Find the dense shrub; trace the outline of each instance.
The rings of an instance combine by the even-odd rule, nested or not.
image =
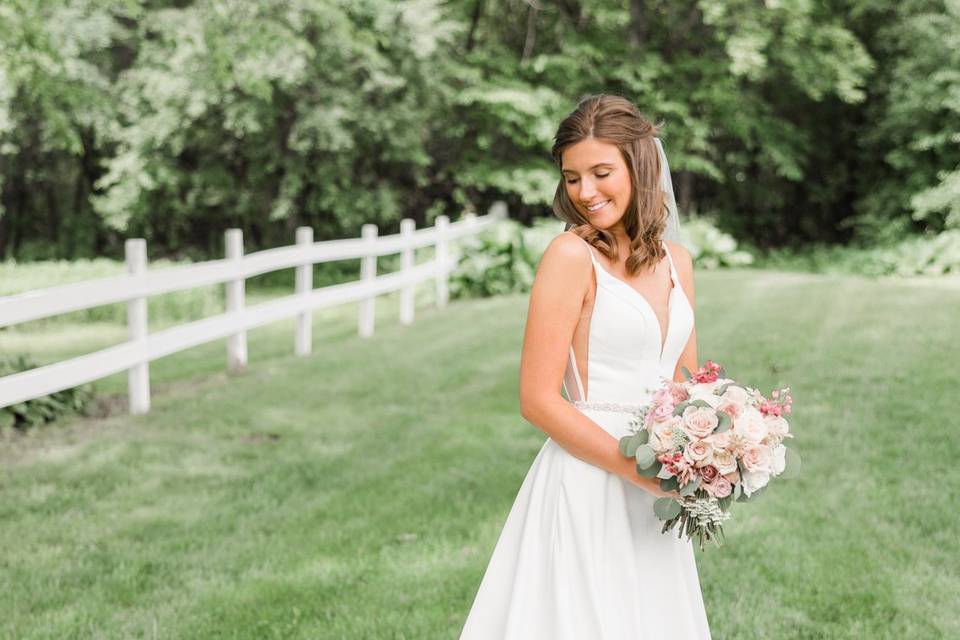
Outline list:
[[[530,228],[510,219],[474,237],[461,242],[462,259],[451,277],[450,289],[452,297],[474,297],[529,291],[535,274],[536,266],[550,241],[563,230],[565,224],[552,217],[539,218]],[[690,251],[697,267],[708,268],[747,265],[753,263],[753,255],[738,248],[736,241],[729,235],[718,230],[708,218],[696,217],[682,222],[683,243]]]
[[[711,219],[701,216],[686,218],[681,224],[683,238],[682,243],[690,252],[696,266],[708,269],[748,265],[754,263],[754,256],[749,252],[738,249],[737,241],[730,235],[718,229]]]
[[[450,297],[482,297],[517,292],[528,292],[532,284],[537,263],[551,240],[563,230],[564,224],[555,218],[540,218],[530,227],[526,227],[515,221],[507,219],[475,236],[466,238],[458,243],[460,262],[450,278]]]
[[[12,430],[22,431],[51,422],[64,415],[83,411],[93,396],[91,385],[82,385],[31,400],[0,408],[0,433],[8,433]],[[0,378],[20,372],[35,368],[37,364],[24,356],[0,358]]]
[[[781,249],[769,252],[760,259],[758,266],[765,268],[819,272],[853,273],[871,276],[883,276],[887,275],[904,276],[924,275],[935,276],[960,273],[960,230],[949,230],[934,236],[909,238],[893,245],[867,248],[832,246],[817,246],[796,250]]]

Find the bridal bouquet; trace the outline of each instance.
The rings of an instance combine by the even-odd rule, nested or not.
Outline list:
[[[721,365],[708,360],[694,375],[684,368],[685,382],[668,381],[652,395],[650,404],[640,409],[632,423],[632,433],[620,439],[620,452],[637,460],[637,472],[646,477],[659,477],[661,490],[678,492],[679,498],[659,498],[654,505],[655,514],[664,522],[663,533],[679,525],[679,536],[696,537],[702,550],[706,541],[713,540],[720,546],[723,539],[722,523],[729,517],[729,509],[733,501],[746,501],[758,495],[770,481],[790,467],[792,475],[799,467],[799,456],[783,444],[785,439],[792,438],[786,418],[791,412],[792,398],[789,387],[773,390],[769,399],[756,390],[727,378]]]

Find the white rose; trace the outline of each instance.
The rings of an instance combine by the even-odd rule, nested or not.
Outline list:
[[[757,471],[770,472],[771,457],[769,448],[764,446],[752,445],[748,445],[745,449],[742,458],[743,466],[750,471]]]
[[[764,418],[764,421],[770,434],[780,440],[789,432],[789,424],[783,417],[771,415]]]
[[[768,428],[764,421],[762,414],[755,408],[751,407],[747,407],[741,415],[734,419],[733,430],[746,439],[752,442],[758,443],[764,439],[768,433]]]
[[[714,432],[705,439],[716,449],[731,449],[731,434],[729,430],[721,433]]]
[[[690,400],[702,400],[708,403],[711,407],[716,408],[720,403],[720,396],[717,396],[714,392],[718,385],[718,381],[713,383],[700,383],[694,386],[690,391]]]
[[[660,452],[671,450],[673,447],[673,438],[675,429],[678,429],[682,420],[679,416],[675,416],[668,421],[658,423],[654,426],[650,441],[651,446],[656,450]]]
[[[767,485],[770,478],[770,473],[759,471],[745,471],[742,475],[742,489],[744,494],[749,497],[753,493]]]
[[[729,387],[728,387],[721,397],[721,400],[741,406],[745,405],[749,399],[748,393],[741,387],[734,385]]]
[[[692,394],[701,394],[712,393],[720,386],[721,382],[719,379],[713,382],[698,382],[693,384],[689,391]]]
[[[781,474],[785,468],[785,460],[786,446],[780,445],[773,449],[771,465],[772,473],[775,476]]]
[[[715,449],[713,453],[713,465],[717,467],[718,471],[722,474],[727,474],[736,471],[738,467],[736,458],[731,451],[723,450],[717,450]]]

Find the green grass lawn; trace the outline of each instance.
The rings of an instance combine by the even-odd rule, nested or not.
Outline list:
[[[68,421],[0,445],[0,629],[6,638],[456,638],[524,473],[546,437],[519,416],[517,385],[526,296],[456,302],[443,311],[420,306],[413,326],[398,325],[393,298],[383,301],[374,338],[357,338],[354,305],[317,314],[313,356],[293,357],[292,321],[250,332],[250,367],[238,375],[226,375],[222,340],[153,364],[153,409],[147,416]],[[960,534],[958,525],[960,432],[955,406],[960,288],[956,280],[899,281],[743,270],[699,274],[697,307],[700,357],[721,361],[734,376],[767,390],[789,382],[795,401],[792,442],[805,458],[800,479],[783,481],[751,505],[738,509],[727,527],[727,545],[696,555],[714,639],[960,638]],[[30,349],[42,361],[124,339],[122,330],[93,326],[70,336],[0,333],[0,349]],[[123,393],[123,375],[98,386],[106,393]]]

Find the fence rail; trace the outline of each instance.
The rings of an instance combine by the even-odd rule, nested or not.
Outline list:
[[[125,243],[127,274],[48,288],[0,298],[0,328],[112,303],[127,302],[128,341],[105,349],[0,378],[0,407],[13,405],[127,370],[130,412],[138,414],[150,411],[149,362],[220,338],[227,338],[227,368],[236,371],[247,364],[246,332],[261,325],[297,316],[294,352],[302,357],[310,354],[312,311],[359,300],[358,333],[366,338],[373,334],[376,296],[400,290],[400,322],[407,325],[414,320],[414,296],[416,284],[434,279],[438,307],[448,303],[448,277],[455,264],[449,243],[476,233],[506,217],[506,205],[497,202],[486,216],[466,215],[464,219],[451,224],[446,216],[438,216],[434,227],[415,230],[413,219],[402,219],[399,234],[379,237],[376,225],[363,225],[361,238],[313,242],[313,228],[298,227],[294,245],[243,255],[242,231],[232,228],[225,233],[226,255],[225,259],[152,271],[147,268],[145,240],[132,238]],[[148,332],[147,299],[164,293],[222,283],[226,288],[226,312],[152,333]],[[296,268],[295,291],[290,295],[250,307],[245,304],[245,279],[284,268]],[[313,289],[312,268],[315,263],[361,258],[360,280]],[[402,266],[398,272],[377,276],[377,257],[400,252]],[[434,259],[415,266],[414,249],[435,246]]]

